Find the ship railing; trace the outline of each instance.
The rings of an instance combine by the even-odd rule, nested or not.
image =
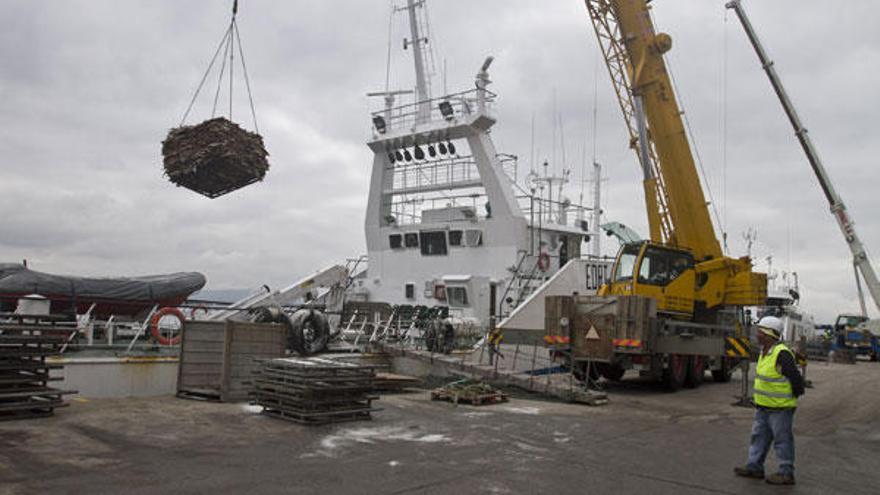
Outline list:
[[[417,125],[432,122],[441,122],[445,121],[451,124],[458,121],[460,117],[467,117],[480,113],[492,116],[495,99],[497,95],[488,90],[472,89],[435,98],[419,101],[372,112],[374,139],[390,131],[411,130]]]
[[[447,186],[452,188],[458,185],[471,183],[481,179],[473,156],[465,156],[463,157],[448,157],[427,161],[406,163],[402,164],[399,162],[389,168],[394,170],[394,176],[392,193],[398,190],[412,190],[422,188]]]
[[[533,226],[542,225],[556,225],[588,231],[586,221],[593,208],[564,201],[552,200],[528,194],[518,194],[516,198],[525,217],[530,220]]]
[[[422,195],[417,196],[395,195],[394,199],[384,205],[390,207],[391,213],[395,219],[394,223],[399,226],[416,225],[422,223],[422,211],[444,208],[465,208],[472,213],[471,221],[476,221],[487,216],[486,207],[488,200],[486,193],[475,189],[470,193],[453,194],[445,193],[435,196],[426,197]]]

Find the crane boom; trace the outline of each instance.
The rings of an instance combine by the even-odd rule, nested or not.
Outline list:
[[[880,311],[880,282],[869,260],[864,246],[855,230],[854,225],[841,198],[837,193],[812,142],[807,130],[804,126],[775,69],[748,18],[739,0],[733,0],[725,4],[727,8],[734,10],[742,25],[779,99],[822,189],[852,254],[854,265],[861,274],[876,306]]]
[[[646,0],[585,0],[588,10],[630,133],[631,143],[637,151],[645,176],[646,198],[652,241],[690,249],[698,262],[723,256],[711,220],[681,116],[663,54],[672,48],[672,40],[667,34],[655,32]]]
[[[766,276],[752,271],[751,260],[747,257],[736,259],[724,255],[713,226],[682,117],[664,56],[672,47],[671,36],[655,31],[648,0],[584,0],[629,132],[631,147],[635,150],[643,171],[643,183],[651,242],[643,245],[624,245],[618,255],[614,280],[604,293],[618,295],[637,294],[657,298],[660,311],[703,318],[705,312],[726,305],[736,306],[763,304],[766,297]],[[662,277],[643,276],[655,268],[661,273],[673,273],[673,283]],[[691,265],[694,271],[666,270],[669,264]],[[628,273],[637,265],[640,273]]]

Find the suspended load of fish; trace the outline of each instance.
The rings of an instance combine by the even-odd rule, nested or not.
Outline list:
[[[232,20],[194,94],[179,126],[172,129],[162,144],[162,151],[165,174],[172,183],[211,198],[215,198],[262,180],[269,168],[266,150],[258,130],[255,110],[240,37],[236,21],[237,1],[234,1]],[[253,119],[254,132],[249,131],[232,121],[233,107],[234,69],[237,57],[241,67]],[[218,59],[221,61],[210,119],[195,125],[185,125],[186,120],[193,109],[199,94]],[[228,116],[216,117],[221,99],[221,92],[224,88],[228,96]]]
[[[171,182],[209,197],[214,198],[262,180],[269,168],[267,158],[268,154],[264,147],[262,137],[256,133],[250,132],[223,117],[218,117],[196,125],[178,127],[171,130],[163,143],[162,150],[165,172]]]

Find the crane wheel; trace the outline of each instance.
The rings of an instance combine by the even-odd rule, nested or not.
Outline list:
[[[687,356],[676,354],[670,354],[668,357],[668,366],[663,370],[662,379],[663,384],[667,390],[671,392],[676,391],[683,386],[687,375],[688,361]]]
[[[687,358],[688,363],[686,376],[684,386],[688,388],[698,388],[703,382],[706,362],[704,357],[695,355]]]

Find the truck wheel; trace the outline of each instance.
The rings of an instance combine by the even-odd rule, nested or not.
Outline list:
[[[662,381],[667,390],[671,391],[675,391],[681,388],[684,383],[687,373],[687,365],[688,361],[687,357],[677,354],[670,354],[668,357],[668,366],[663,370]]]
[[[601,375],[605,378],[611,381],[620,381],[623,376],[626,370],[621,366],[617,364],[605,364],[604,362],[598,370]]]
[[[703,382],[705,367],[705,360],[703,356],[689,356],[687,359],[687,372],[684,384],[685,387],[690,388],[698,388]]]
[[[719,383],[725,383],[731,380],[732,373],[731,368],[731,364],[729,359],[725,357],[726,358],[721,358],[721,365],[720,369],[712,370],[713,381]]]

